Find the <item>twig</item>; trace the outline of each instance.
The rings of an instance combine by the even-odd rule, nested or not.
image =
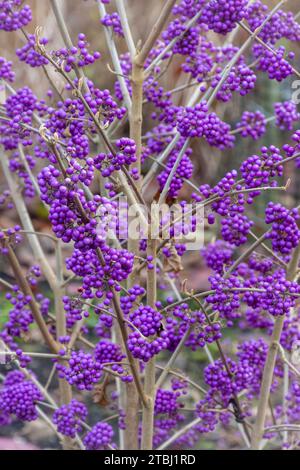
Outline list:
[[[48,390],[50,386],[56,372],[56,365],[55,363],[52,367],[51,371],[49,375],[46,383],[44,387],[46,391],[47,390]]]
[[[116,4],[117,8],[120,18],[124,35],[128,49],[130,53],[132,60],[136,52],[136,48],[133,39],[131,32],[125,7],[124,2],[126,0],[116,0]]]
[[[12,290],[14,289],[14,286],[5,280],[1,278],[0,279],[0,284],[9,289]]]
[[[185,426],[180,430],[174,433],[170,438],[157,448],[157,450],[164,450],[169,447],[172,443],[178,439],[183,435],[189,431],[191,429],[196,426],[201,422],[201,418],[197,418]]]
[[[156,385],[156,389],[160,388],[164,382],[173,366],[177,358],[181,352],[186,342],[194,328],[194,324],[187,329],[187,330],[181,339],[175,350],[163,370],[157,381]]]
[[[184,30],[180,35],[175,37],[174,39],[170,41],[162,51],[153,61],[147,68],[145,72],[146,76],[150,73],[152,69],[162,61],[164,57],[173,47],[184,36],[197,21],[203,12],[200,10],[195,16],[188,21]],[[198,81],[196,83],[200,85]]]
[[[234,407],[234,411],[236,410],[237,413],[235,413],[236,421],[242,424],[243,428],[246,438],[246,444],[248,447],[250,440],[250,435],[245,421],[243,415],[241,406],[236,392],[232,392]],[[215,342],[216,343],[219,353],[227,374],[230,380],[232,380],[234,376],[231,370],[226,357],[222,348],[221,343],[217,338]],[[205,308],[199,300],[195,296],[191,296],[197,303],[204,314],[209,325],[213,328],[213,325],[207,312]]]
[[[287,0],[281,0],[270,12],[265,19],[257,29],[253,32],[251,32],[251,35],[239,49],[230,62],[226,66],[223,72],[221,79],[207,102],[207,105],[210,106],[214,100],[227,78],[231,70],[244,52],[249,46],[258,36],[262,30],[269,21],[274,15],[277,11]]]
[[[224,279],[228,278],[231,273],[247,258],[248,258],[253,251],[260,245],[261,245],[266,238],[268,234],[271,230],[266,231],[261,237],[257,239],[255,243],[254,243],[240,256],[226,272],[224,276]]]
[[[284,350],[280,343],[278,345],[279,352],[281,357],[283,361],[285,366],[287,366],[287,370],[289,368],[299,379],[300,377],[300,372],[287,358]],[[286,387],[286,394],[288,391],[288,387],[286,384],[285,389]]]
[[[66,47],[70,50],[73,46],[72,40],[71,38],[66,24],[61,10],[58,3],[58,0],[50,0],[51,6],[57,22],[58,26]],[[85,90],[88,91],[86,80],[85,76],[82,70],[75,64],[74,67],[75,73],[78,79],[82,79],[83,81],[83,85]]]
[[[186,141],[182,147],[178,154],[175,162],[169,175],[161,193],[159,198],[158,205],[160,205],[163,203],[168,192],[170,187],[170,185],[179,165],[187,149],[189,141]]]
[[[277,55],[277,52],[270,46],[263,41],[260,37],[256,35],[254,38],[254,39],[266,49],[270,52],[275,56]],[[245,31],[250,35],[252,35],[253,34],[251,30],[249,29],[247,25],[246,25],[242,22],[238,23],[240,24],[241,28]],[[299,78],[300,78],[300,73],[296,68],[292,66],[292,70],[295,75]],[[282,1],[281,4],[287,1],[285,0]]]
[[[131,100],[125,79],[124,79],[122,70],[117,50],[115,43],[113,39],[112,32],[111,28],[104,27],[104,31],[109,51],[110,52],[114,68],[117,73],[118,81],[119,81],[124,101],[130,116],[131,110]],[[98,7],[100,16],[102,19],[105,17],[106,13],[105,5],[100,1],[102,0],[97,0]]]
[[[162,366],[156,365],[156,369],[157,368],[162,371],[166,370],[167,369],[169,374],[182,379],[183,380],[187,382],[191,385],[197,390],[201,392],[201,393],[205,395],[208,392],[198,384],[189,378],[184,375],[179,373],[174,370],[168,370],[166,366]]]

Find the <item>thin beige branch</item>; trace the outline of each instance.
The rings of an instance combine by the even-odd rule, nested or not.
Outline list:
[[[141,50],[138,54],[136,58],[136,63],[143,67],[146,60],[151,50],[162,31],[166,21],[167,20],[176,1],[177,0],[167,0],[163,8],[159,17],[153,27],[146,41]]]
[[[144,387],[148,402],[146,406],[143,407],[142,428],[142,439],[141,446],[142,450],[151,450],[153,446],[154,418],[155,390],[155,365],[156,361],[154,356],[148,362],[145,369],[145,383]],[[153,269],[148,269],[147,278],[147,304],[154,309],[156,306],[157,295],[156,262],[156,240],[151,240],[149,237],[148,244],[147,254],[153,258]]]

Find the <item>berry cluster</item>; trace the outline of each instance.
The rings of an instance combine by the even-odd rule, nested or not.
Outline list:
[[[197,351],[199,348],[203,348],[207,345],[211,344],[218,340],[222,337],[221,326],[220,322],[216,322],[212,324],[197,324],[195,329],[190,335],[185,344],[185,346],[189,348],[193,351]]]
[[[73,46],[71,49],[63,48],[56,51],[55,50],[54,57],[59,60],[59,64],[63,64],[65,72],[69,73],[75,67],[82,67],[94,64],[95,61],[100,59],[102,55],[98,51],[91,53],[88,51],[89,46],[85,34],[81,33],[78,36],[77,46]]]
[[[243,59],[240,59],[238,64],[232,68],[227,78],[224,83],[221,87],[216,96],[220,100],[224,102],[228,102],[232,97],[233,92],[238,92],[242,97],[249,93],[254,89],[256,82],[257,78],[254,72],[244,63]],[[212,83],[212,87],[215,88],[218,84],[222,77],[222,74],[216,76]]]
[[[20,292],[14,296],[10,293],[6,293],[6,298],[13,305],[13,309],[9,313],[9,318],[5,325],[5,329],[6,328],[9,335],[16,337],[20,337],[24,334],[28,333],[30,326],[33,322],[33,318],[29,304],[31,300],[31,296],[26,296]]]
[[[155,403],[155,411],[154,409],[155,414],[167,414],[171,416],[177,413],[178,411],[183,405],[178,402],[178,398],[181,396],[181,392],[178,389],[176,392],[169,390],[158,389],[156,394]]]
[[[109,90],[101,90],[95,87],[91,81],[87,84],[89,85],[90,93],[85,95],[85,98],[89,106],[93,112],[97,117],[102,126],[106,127],[110,124],[116,119],[121,120],[126,113],[126,108],[120,107],[117,103],[113,98]],[[79,100],[79,103],[83,104]]]
[[[94,163],[96,168],[101,171],[102,176],[108,177],[115,171],[121,170],[123,166],[133,164],[136,160],[136,146],[135,142],[131,139],[127,138],[123,138],[115,142],[118,150],[114,155],[110,153],[109,154],[101,153],[96,156]]]
[[[285,57],[286,53],[285,47],[281,46],[277,49],[275,54],[262,46],[258,45],[253,47],[254,55],[259,58],[258,69],[264,72],[267,72],[270,79],[274,79],[280,82],[285,79],[293,73],[293,68],[291,64],[287,61]],[[287,54],[287,59],[293,59],[295,53],[291,52]]]
[[[32,67],[39,67],[48,64],[48,59],[42,55],[38,53],[35,49],[36,45],[36,39],[34,35],[28,35],[27,42],[23,47],[16,50],[16,54],[20,61],[24,62]],[[48,38],[40,38],[39,43],[44,46],[48,43]]]
[[[217,33],[222,34],[226,34],[230,32],[235,28],[236,24],[240,21],[245,17],[246,13],[247,0],[210,0],[204,9],[201,17],[201,21],[207,24],[210,29]]]
[[[208,108],[206,103],[201,103],[192,108],[191,107],[183,108],[179,113],[177,120],[177,128],[180,134],[184,137],[205,137],[207,141],[211,146],[215,146],[221,150],[232,147],[234,143],[234,136],[230,134],[230,126],[224,122],[214,113],[208,113]]]
[[[107,423],[103,422],[103,423],[99,422],[87,433],[84,439],[84,443],[87,450],[103,450],[107,449],[112,445],[112,441],[114,434],[113,428]]]
[[[271,179],[277,176],[282,176],[283,172],[283,166],[280,164],[283,159],[280,153],[280,150],[274,146],[269,147],[271,148],[263,147],[261,149],[261,156],[256,155],[252,155],[242,163],[240,170],[245,182],[247,188],[257,188],[264,185],[272,184]]]
[[[180,0],[173,8],[173,13],[174,15],[178,15],[182,18],[190,18],[194,17],[197,13],[204,5],[206,1],[207,0]]]
[[[0,30],[8,31],[14,31],[22,28],[28,24],[32,21],[32,15],[31,8],[27,5],[22,5],[24,0],[2,0],[0,3]]]
[[[102,24],[107,27],[111,27],[113,30],[116,35],[123,37],[124,35],[120,19],[118,13],[114,12],[111,14],[106,14],[104,17],[101,21]]]
[[[227,266],[229,266],[232,262],[233,247],[227,243],[220,240],[218,240],[214,243],[209,244],[201,250],[201,254],[205,260],[207,266],[217,273],[222,275]]]
[[[222,219],[221,224],[222,225],[221,232],[223,239],[232,245],[239,246],[247,242],[247,237],[254,223],[245,215],[237,213],[232,216],[225,219]]]
[[[287,315],[289,314],[291,308],[295,306],[296,299],[299,292],[299,287],[297,283],[292,281],[287,280],[285,272],[279,269],[273,273],[266,275],[252,276],[244,282],[244,288],[249,289],[249,291],[244,293],[243,300],[248,306],[254,309],[259,308],[274,316]]]
[[[240,133],[243,138],[250,137],[254,140],[258,140],[265,134],[266,130],[266,119],[264,115],[259,111],[253,112],[249,112],[247,111],[242,114],[241,120],[236,126]]]
[[[278,203],[270,202],[266,209],[266,224],[273,224],[270,233],[268,233],[267,237],[272,240],[272,246],[274,250],[283,254],[289,254],[293,248],[294,248],[298,245],[300,238],[300,231],[296,222],[299,218],[298,210],[294,209],[290,210]]]
[[[15,79],[15,74],[12,70],[12,63],[11,61],[7,61],[4,57],[0,57],[0,79],[3,79],[9,82],[13,82]]]
[[[212,304],[214,309],[220,313],[220,315],[228,320],[228,326],[232,326],[232,320],[238,316],[239,316],[238,310],[240,306],[240,294],[238,289],[242,287],[240,280],[235,276],[230,276],[224,280],[220,274],[216,274],[215,276],[210,276],[209,279],[212,289],[215,290],[215,293],[208,296],[206,300],[210,304]]]
[[[259,35],[264,42],[274,45],[282,38],[292,41],[298,41],[300,37],[300,30],[299,23],[296,21],[292,12],[286,12],[280,9],[279,8],[265,24]],[[261,26],[268,16],[268,6],[264,4],[259,0],[256,1],[248,5],[246,17],[252,31]]]
[[[0,407],[6,415],[16,415],[17,418],[23,421],[32,421],[37,419],[38,415],[36,407],[36,403],[43,400],[43,397],[40,391],[32,381],[26,379],[22,371],[14,371],[7,374],[0,391],[1,403]]]
[[[237,170],[233,170],[227,173],[215,187],[211,188],[208,184],[202,185],[199,188],[202,195],[207,199],[211,197],[214,198],[217,196],[218,200],[212,203],[212,210],[218,214],[224,216],[229,214],[233,214],[237,212],[243,212],[243,206],[244,198],[242,194],[238,195],[238,204],[236,204],[235,200],[231,198],[230,192],[236,184],[237,174]],[[239,187],[237,185],[237,190]]]
[[[32,145],[32,139],[29,131],[24,131],[20,123],[31,125],[34,111],[38,110],[40,106],[35,95],[29,87],[23,87],[7,98],[5,104],[6,115],[10,118],[10,122],[7,123],[3,133],[2,142],[6,148],[10,150],[16,148],[20,139],[20,133],[22,137],[22,145],[27,146]]]
[[[78,402],[77,400],[73,399],[68,405],[64,405],[59,408],[54,412],[53,417],[53,422],[57,427],[58,432],[66,436],[73,438],[77,435],[75,434],[82,432],[83,428],[81,422],[86,420],[88,414],[86,406],[82,403]]]
[[[122,362],[126,356],[122,353],[121,348],[119,345],[106,340],[102,340],[95,346],[94,356],[97,362],[104,366],[107,365],[115,372],[123,376],[121,380],[129,382],[132,380],[132,377],[127,375],[124,370],[124,367],[122,366]]]
[[[135,285],[128,289],[128,295],[122,296],[120,300],[122,309],[125,315],[128,315],[132,309],[135,304],[139,304],[139,300],[140,300],[142,296],[144,296],[146,292],[144,288],[139,285]]]
[[[265,362],[267,354],[268,347],[266,343],[261,339],[259,340],[250,340],[240,344],[239,343],[237,355],[241,364],[245,366],[245,368],[251,367],[253,370],[249,378],[248,389],[249,389],[248,396],[250,399],[250,394],[258,394],[260,390],[262,375]]]
[[[300,121],[300,114],[297,110],[297,105],[292,101],[287,101],[280,103],[275,103],[274,105],[276,120],[276,124],[280,129],[289,131],[293,130],[294,123]]]
[[[235,394],[236,394],[247,388],[249,377],[252,373],[253,369],[245,364],[239,364],[228,358],[226,358],[227,368],[221,359],[216,360],[214,363],[207,366],[204,371],[204,375],[205,383],[210,387],[209,394],[212,396],[218,397],[224,404],[228,404]]]
[[[219,421],[218,413],[212,410],[214,409],[215,403],[210,397],[205,397],[204,399],[200,400],[197,404],[196,410],[198,418],[200,418],[200,423],[197,427],[197,432],[202,433],[208,433],[214,431]],[[191,437],[197,439],[193,434]],[[195,429],[193,433],[195,435]]]
[[[33,185],[32,180],[28,172],[24,167],[24,164],[20,156],[19,152],[14,152],[11,157],[9,163],[9,168],[11,172],[17,174],[18,178],[22,181],[22,192],[25,197],[32,198],[35,196],[35,190]],[[35,160],[29,155],[25,155],[26,162],[31,170],[35,165]]]
[[[102,243],[101,246],[104,262],[103,266],[94,250],[91,250],[83,252],[75,250],[71,258],[67,260],[68,267],[76,274],[83,276],[83,290],[88,294],[92,288],[98,289],[96,293],[97,298],[102,298],[101,289],[104,289],[107,282],[110,287],[115,286],[117,289],[117,283],[126,279],[131,272],[133,267],[133,254],[125,250],[119,250],[109,247]]]
[[[206,78],[213,68],[214,64],[214,57],[216,56],[217,48],[212,42],[206,40],[205,36],[202,36],[199,42],[199,27],[193,29],[189,30],[189,33],[184,35],[184,39],[179,40],[177,43],[176,52],[180,53],[186,57],[182,67],[183,72],[190,73],[200,84]],[[190,41],[190,37],[193,33],[195,37],[193,42]],[[205,92],[205,86],[201,85],[200,90]]]
[[[169,338],[167,332],[163,331],[156,338],[151,341],[141,336],[141,334],[137,331],[133,331],[129,336],[127,343],[129,349],[134,357],[140,359],[144,362],[148,362],[152,357],[158,354],[163,350],[168,348],[169,344]]]
[[[82,351],[73,351],[70,358],[68,367],[60,363],[57,363],[56,367],[59,372],[59,377],[67,380],[69,384],[76,386],[80,390],[91,390],[94,386],[99,380],[102,374],[102,368],[101,364],[97,362],[93,356]]]
[[[130,320],[136,328],[140,331],[143,336],[148,337],[155,335],[159,330],[161,326],[162,316],[160,313],[149,306],[145,305],[140,307],[129,315]]]

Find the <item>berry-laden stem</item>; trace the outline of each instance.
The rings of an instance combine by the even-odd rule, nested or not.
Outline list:
[[[50,265],[41,246],[36,232],[34,228],[27,208],[21,195],[16,181],[9,169],[9,164],[7,154],[4,152],[0,152],[0,160],[4,175],[8,185],[19,217],[22,225],[27,234],[27,238],[35,257],[36,261],[40,265],[45,276],[52,290],[55,290],[57,280],[55,274]]]
[[[148,406],[143,406],[142,431],[142,439],[141,446],[142,450],[151,450],[153,446],[154,418],[155,392],[155,370],[156,366],[155,355],[148,363],[145,369],[145,377],[144,390],[148,400]],[[147,280],[147,304],[153,308],[156,306],[157,295],[156,250],[157,241],[149,238],[148,241],[147,254],[153,258],[152,264],[153,264],[152,269],[148,269]]]
[[[235,412],[236,417],[238,422],[241,424],[245,434],[247,446],[248,444],[249,446],[250,436],[247,426],[243,417],[242,409],[237,395],[234,391],[233,396],[233,401]],[[227,374],[231,381],[233,379],[233,375],[231,371],[227,360],[225,355],[221,344],[219,340],[216,340],[216,344],[222,361]],[[195,296],[191,296],[197,303],[204,314],[209,325],[212,327],[212,323],[208,314],[205,308],[199,300]]]
[[[8,254],[7,252],[8,259],[15,276],[17,282],[24,295],[29,296],[31,300],[30,300],[29,304],[34,318],[46,343],[50,349],[53,353],[58,354],[60,350],[60,346],[55,340],[49,331],[40,311],[37,303],[34,298],[34,295],[30,286],[27,280],[23,274],[22,269],[12,247],[11,247],[9,243],[7,244]]]
[[[143,404],[146,406],[147,402],[141,383],[140,378],[136,364],[132,355],[130,351],[127,346],[128,334],[127,328],[125,323],[123,313],[120,305],[120,301],[116,291],[112,287],[111,291],[113,295],[112,301],[114,309],[116,313],[118,322],[125,347],[128,360],[130,365],[134,380],[136,388]],[[96,251],[99,259],[103,267],[105,263],[101,250],[98,248]]]
[[[132,371],[133,376],[137,391],[141,399],[142,403],[146,404],[146,398],[144,394],[139,375],[138,371],[137,366],[131,353],[128,348],[127,344],[128,336],[128,332],[126,327],[123,313],[120,304],[120,300],[118,294],[113,287],[110,287],[113,296],[112,301],[113,305],[117,318],[124,344],[129,363]],[[75,196],[74,200],[81,217],[83,221],[88,222],[89,219],[84,209],[78,196]],[[60,154],[55,144],[52,144],[52,149],[56,157],[62,172],[65,176],[65,171],[63,165],[63,163],[60,157]],[[96,249],[96,253],[100,262],[102,266],[105,266],[105,261],[101,250],[99,247]]]
[[[259,400],[256,417],[256,421],[254,425],[252,433],[251,446],[251,450],[259,450],[262,438],[263,438],[265,422],[267,413],[269,399],[273,377],[276,361],[278,351],[285,318],[285,315],[276,318],[268,352],[264,368],[262,381]],[[288,267],[287,274],[287,280],[295,280],[300,257],[300,243],[294,251],[293,255]]]
[[[14,202],[22,224],[25,229],[24,232],[27,233],[29,243],[36,259],[40,265],[49,284],[54,293],[55,304],[57,336],[66,336],[65,319],[65,313],[62,298],[61,280],[62,272],[62,262],[59,242],[54,238],[57,256],[57,273],[55,274],[47,260],[39,241],[37,234],[33,226],[26,206],[23,199],[20,195],[14,179],[9,172],[7,158],[3,152],[1,162],[4,173],[12,194]],[[36,322],[47,344],[54,353],[58,353],[60,346],[49,332],[35,300],[30,286],[23,274],[20,266],[13,250],[9,252],[11,265],[17,280],[24,293],[28,292],[32,299],[30,306]],[[63,379],[59,379],[59,384],[61,395],[61,399],[63,404],[69,403],[72,397],[72,393],[70,385]],[[71,446],[64,439],[63,444],[67,449]]]

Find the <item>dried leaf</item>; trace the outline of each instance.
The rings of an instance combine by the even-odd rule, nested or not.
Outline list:
[[[64,132],[64,136],[68,138],[71,137],[70,128],[70,126],[67,126]]]
[[[109,401],[107,397],[106,390],[106,388],[107,384],[105,383],[97,385],[94,387],[93,396],[93,402],[99,405],[100,406],[105,407],[109,405]]]
[[[84,83],[84,77],[80,77],[80,79],[78,81],[78,90],[81,91]]]
[[[26,332],[21,332],[21,337],[24,341],[24,342],[28,343],[31,339],[32,341],[32,336],[30,331]]]
[[[184,279],[181,284],[181,290],[185,295],[192,296],[194,295],[194,291],[193,288],[190,292],[187,288],[187,284],[188,280],[186,279]]]
[[[182,267],[181,259],[177,252],[175,247],[172,244],[169,248],[170,256],[169,256],[164,259],[164,263],[163,267],[165,272],[175,272],[175,273],[179,272],[183,270],[183,265]]]

